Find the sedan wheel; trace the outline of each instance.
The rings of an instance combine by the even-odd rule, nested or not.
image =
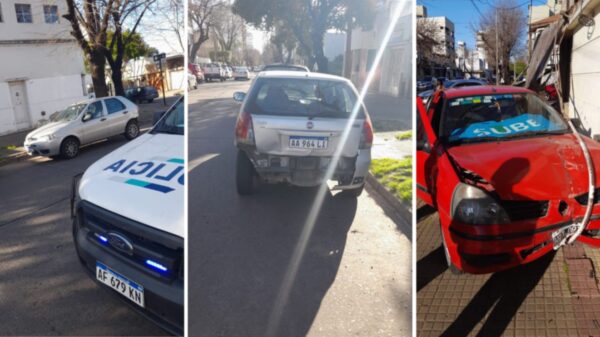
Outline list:
[[[78,140],[74,138],[67,138],[62,142],[60,150],[61,156],[66,159],[71,159],[77,156],[79,151],[79,145],[80,145]]]
[[[139,127],[136,121],[129,121],[126,127],[125,133],[125,137],[129,140],[131,140],[135,138],[139,135]]]

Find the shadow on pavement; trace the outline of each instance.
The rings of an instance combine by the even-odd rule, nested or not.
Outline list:
[[[221,154],[197,166],[190,175],[189,235],[190,245],[189,270],[189,296],[190,336],[265,336],[275,302],[317,190],[279,185],[263,185],[257,194],[245,197],[239,197],[235,191],[235,149],[231,143],[214,142],[204,151]],[[335,280],[345,248],[348,232],[357,211],[357,200],[340,194],[327,194],[322,208],[308,242],[286,305],[283,310],[276,335],[289,337],[304,336],[308,333],[319,310],[323,298]],[[210,129],[217,123],[234,123],[232,119],[215,119],[204,126]],[[190,155],[191,163],[199,155]],[[202,211],[197,211],[201,205]]]
[[[476,336],[494,337],[502,335],[509,324],[528,295],[540,281],[555,256],[554,251],[531,263],[494,274],[490,277],[452,324],[445,330],[441,336],[466,336],[470,334],[478,323],[482,321],[491,308],[491,312]]]
[[[436,278],[443,273],[448,269],[444,253],[443,246],[439,246],[438,248],[432,251],[426,256],[421,259],[417,262],[417,292],[419,291]]]

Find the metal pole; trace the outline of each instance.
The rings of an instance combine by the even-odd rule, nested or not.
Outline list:
[[[498,9],[496,9],[496,33],[495,43],[496,55],[496,85],[499,85],[499,61],[498,42]]]
[[[163,58],[159,59],[159,69],[161,74],[161,78],[163,97],[163,106],[164,106],[168,105],[166,103],[165,84],[163,71],[162,64],[162,59]]]

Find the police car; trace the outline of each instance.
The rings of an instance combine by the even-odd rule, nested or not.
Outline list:
[[[150,131],[102,158],[89,167],[84,174],[74,177],[71,205],[73,221],[73,233],[76,250],[82,264],[91,277],[104,287],[110,288],[134,308],[172,334],[183,335],[184,305],[184,187],[185,172],[184,153],[184,98],[181,98],[165,113]]]

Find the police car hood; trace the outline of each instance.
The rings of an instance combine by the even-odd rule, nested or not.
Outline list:
[[[112,212],[154,228],[173,234],[184,237],[184,176],[185,170],[184,159],[184,137],[180,135],[160,134],[145,134],[119,148],[96,162],[87,169],[80,182],[79,193],[81,199]]]

